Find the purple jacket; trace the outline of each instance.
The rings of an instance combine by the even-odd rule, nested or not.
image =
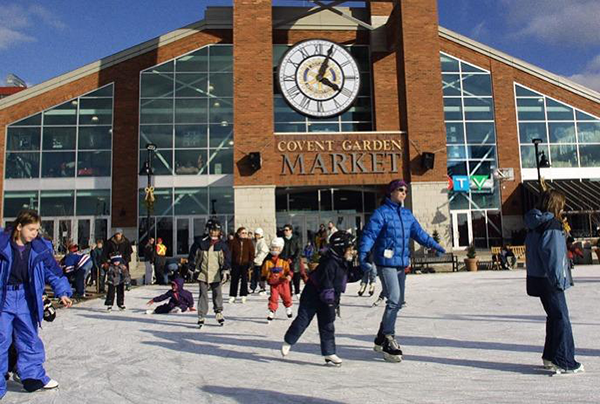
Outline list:
[[[181,278],[177,278],[170,283],[177,285],[177,290],[176,294],[172,289],[163,294],[152,299],[154,302],[158,302],[170,299],[168,303],[169,307],[172,308],[179,307],[183,313],[194,306],[194,302],[192,293],[184,289],[183,285],[185,281]]]

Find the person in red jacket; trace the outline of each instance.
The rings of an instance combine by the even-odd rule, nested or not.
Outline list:
[[[281,296],[285,307],[288,318],[292,318],[292,305],[291,290],[289,285],[292,278],[292,272],[288,261],[281,258],[280,255],[285,243],[284,238],[276,238],[271,242],[269,255],[265,259],[262,268],[262,277],[270,286],[270,296],[268,306],[269,310],[267,320],[269,322],[273,319],[278,308],[279,297]]]

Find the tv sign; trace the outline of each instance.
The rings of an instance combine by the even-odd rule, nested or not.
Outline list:
[[[484,188],[493,188],[493,182],[489,176],[483,175],[477,175],[469,176],[461,175],[452,176],[451,182],[452,182],[454,192],[468,192],[472,188],[475,190],[480,191]]]

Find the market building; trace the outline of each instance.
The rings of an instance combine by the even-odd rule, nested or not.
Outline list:
[[[338,228],[359,231],[381,201],[383,185],[400,176],[411,182],[407,204],[427,231],[437,230],[445,246],[461,249],[472,243],[483,249],[518,237],[523,215],[538,190],[534,139],[539,139],[537,157],[551,166],[540,171],[550,185],[567,191],[574,234],[588,235],[595,231],[600,188],[594,180],[600,177],[600,94],[439,26],[436,0],[370,1],[365,8],[307,8],[273,7],[271,1],[233,1],[233,7],[208,7],[203,20],[128,49],[0,100],[2,208],[3,226],[24,207],[40,210],[44,230],[61,249],[71,238],[83,247],[121,227],[129,238],[143,240],[148,230],[164,239],[169,255],[185,255],[209,217],[217,216],[229,232],[238,226],[263,227],[269,236],[286,223],[292,223],[305,243],[324,222],[333,221]],[[150,193],[155,198],[150,210],[145,201]]]

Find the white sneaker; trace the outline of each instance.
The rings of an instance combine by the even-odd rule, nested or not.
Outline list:
[[[274,312],[269,310],[268,313],[267,319],[268,321],[272,321],[274,318],[275,314]]]
[[[228,301],[230,304],[236,303],[235,302],[236,298],[234,297],[230,297]]]
[[[107,309],[106,309],[108,313],[112,312],[112,306],[107,306]]]
[[[554,365],[554,369],[553,369],[557,375],[562,374],[570,374],[581,373],[585,371],[583,364],[579,363],[577,367],[573,369],[564,369],[557,366],[553,364]]]
[[[52,379],[47,383],[45,384],[43,388],[47,390],[51,389],[55,389],[55,388],[59,387],[59,383],[56,381]]]
[[[291,347],[291,345],[285,342],[284,342],[281,348],[281,353],[284,357],[288,355],[290,351]]]
[[[258,293],[260,297],[261,296],[265,296],[267,294],[266,291],[262,290]]]
[[[334,355],[328,355],[324,357],[327,366],[328,365],[338,367],[340,367],[342,364],[342,360],[337,355],[333,354]]]
[[[293,314],[292,309],[293,308],[290,307],[286,308],[286,314],[288,318],[292,318]]]
[[[300,294],[296,294],[294,295],[297,301],[298,300],[300,299]]]
[[[154,314],[154,309],[149,309],[144,312],[148,315],[150,315]]]
[[[246,296],[242,296],[244,297],[241,297],[241,303],[244,304],[245,304],[247,299]]]

